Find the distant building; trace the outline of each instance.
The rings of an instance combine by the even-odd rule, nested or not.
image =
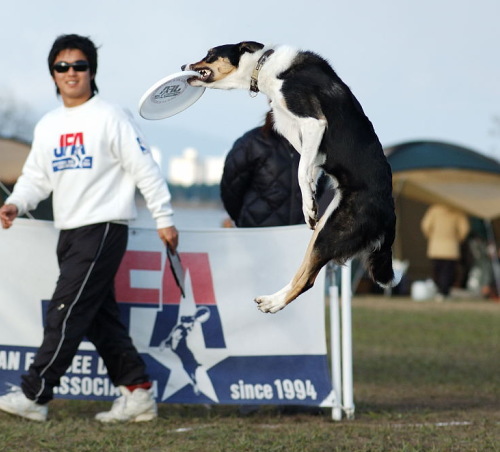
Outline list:
[[[204,180],[206,185],[218,185],[220,182],[222,176],[225,157],[216,157],[212,156],[205,158],[204,163]]]
[[[222,174],[224,162],[224,157],[217,157],[213,156],[204,158],[200,157],[196,149],[192,148],[186,148],[183,152],[182,156],[169,158],[167,174],[167,179],[170,184],[183,186],[187,187],[193,185],[215,185],[219,184]]]

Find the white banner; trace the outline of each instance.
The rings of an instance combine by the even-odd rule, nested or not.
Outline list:
[[[301,261],[311,234],[304,225],[275,228],[192,230],[180,230],[179,252],[185,272],[185,299],[181,295],[172,275],[165,252],[155,230],[130,228],[128,248],[116,278],[116,294],[124,320],[136,345],[146,362],[159,402],[184,403],[259,404],[294,404],[332,406],[334,402],[326,349],[324,309],[324,274],[320,273],[316,285],[276,315],[259,312],[253,300],[255,296],[275,292],[290,281]],[[25,373],[42,339],[44,315],[58,275],[55,251],[58,233],[50,222],[17,219],[12,229],[0,231],[0,378],[0,394],[6,392],[10,384],[18,385],[21,374]],[[110,400],[119,393],[108,380],[104,365],[89,342],[84,341],[57,390],[58,397]]]

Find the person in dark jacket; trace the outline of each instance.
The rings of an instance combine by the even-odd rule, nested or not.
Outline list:
[[[272,112],[268,112],[263,126],[252,129],[236,140],[226,158],[220,187],[222,201],[227,212],[237,227],[263,227],[299,224],[305,223],[302,208],[302,199],[297,177],[300,155],[286,139],[274,131],[273,124]]]

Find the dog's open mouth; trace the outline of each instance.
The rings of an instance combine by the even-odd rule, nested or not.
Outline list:
[[[195,69],[194,70],[200,74],[198,79],[205,82],[206,81],[211,77],[212,73],[212,72],[210,69],[206,68],[199,68]]]

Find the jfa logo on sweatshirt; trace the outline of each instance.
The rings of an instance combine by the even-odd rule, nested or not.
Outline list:
[[[71,169],[88,169],[92,168],[93,158],[86,155],[84,143],[84,137],[83,132],[79,132],[75,133],[61,134],[59,141],[59,146],[54,149],[54,160],[52,161],[53,171],[56,172]]]

